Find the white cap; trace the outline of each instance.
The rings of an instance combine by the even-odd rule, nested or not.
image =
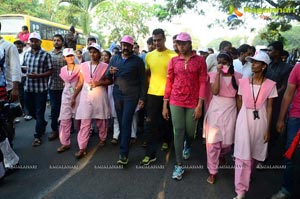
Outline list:
[[[73,48],[65,48],[63,51],[63,56],[73,55],[74,57],[75,54]]]
[[[198,51],[200,52],[204,52],[208,53],[208,48],[203,48]]]
[[[259,51],[252,57],[249,56],[245,58],[247,62],[248,61],[252,63],[253,60],[260,61],[266,63],[268,65],[269,65],[271,61],[268,55],[268,54],[263,51],[259,50],[261,51]]]
[[[94,48],[100,52],[101,52],[101,48],[99,44],[95,43],[93,43],[89,46],[88,47],[87,49],[90,50],[92,48]]]
[[[34,32],[30,33],[30,35],[28,41],[29,39],[28,43],[30,40],[31,39],[36,39],[41,40],[41,38],[40,34],[36,32]]]

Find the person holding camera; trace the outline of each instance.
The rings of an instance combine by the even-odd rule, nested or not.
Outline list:
[[[74,26],[71,26],[69,31],[68,34],[65,35],[65,43],[67,46],[67,48],[73,48],[73,50],[76,50],[77,41],[78,37],[78,32],[76,32]]]
[[[21,81],[21,71],[20,62],[17,49],[16,46],[0,37],[0,48],[4,50],[5,60],[4,64],[5,70],[5,78],[6,82],[5,86],[8,96],[8,100],[11,102],[15,102],[18,100],[19,96],[18,85]],[[12,141],[14,137],[15,133],[14,128],[14,119],[16,118],[9,118],[8,123],[8,134],[7,136],[10,143],[12,146]],[[0,32],[1,30],[1,22],[0,24]]]

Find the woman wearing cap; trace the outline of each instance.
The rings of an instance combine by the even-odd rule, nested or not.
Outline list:
[[[234,139],[234,132],[237,113],[236,102],[236,96],[238,88],[238,79],[242,78],[242,74],[235,72],[234,69],[232,57],[227,53],[220,53],[217,57],[218,63],[217,72],[209,72],[211,87],[210,85],[213,96],[204,119],[203,131],[203,135],[206,139],[207,165],[210,174],[207,179],[207,183],[214,184],[216,179],[216,175],[218,171],[218,166],[226,163],[225,159],[225,155],[230,152]]]
[[[63,55],[67,65],[61,68],[60,72],[60,76],[64,83],[64,89],[62,95],[62,99],[60,113],[59,118],[60,122],[59,135],[60,141],[62,145],[56,149],[58,153],[64,152],[70,148],[70,135],[72,123],[72,117],[74,117],[76,109],[78,104],[79,98],[78,94],[80,93],[83,83],[83,77],[80,71],[80,66],[74,63],[75,56],[74,52],[72,48],[65,48],[63,51]]]
[[[100,142],[100,146],[104,146],[106,141],[107,133],[107,120],[110,116],[108,101],[106,84],[101,78],[105,72],[107,68],[107,64],[100,61],[101,56],[100,47],[97,43],[92,43],[88,48],[91,59],[91,61],[84,62],[81,66],[81,71],[83,75],[84,82],[80,97],[78,108],[76,112],[76,119],[82,120],[81,121],[80,129],[78,133],[78,137],[79,151],[74,155],[79,159],[83,157],[86,153],[86,149],[90,135],[89,131],[91,127],[91,123],[92,119],[95,119],[99,132]]]
[[[168,105],[169,103],[172,117],[172,121],[174,129],[174,144],[177,164],[175,165],[172,176],[173,179],[181,180],[184,171],[182,165],[183,159],[187,159],[190,157],[191,149],[191,143],[194,137],[194,133],[196,129],[197,120],[201,117],[204,98],[205,98],[207,74],[207,67],[204,58],[192,52],[192,44],[190,34],[183,32],[178,35],[176,39],[179,55],[171,59],[168,66],[167,82],[164,96],[163,111],[162,112],[164,119],[168,120],[170,115],[168,109]],[[184,144],[184,139],[185,141],[185,147]]]
[[[276,83],[269,79],[265,78],[266,69],[270,61],[270,57],[265,53],[260,51],[253,57],[247,57],[246,60],[252,63],[252,68],[253,76],[241,79],[239,84],[238,97],[238,101],[237,105],[240,110],[238,115],[236,124],[234,148],[235,166],[235,189],[237,196],[233,199],[240,199],[245,198],[245,193],[248,191],[252,169],[254,169],[257,161],[264,161],[267,153],[267,147],[270,134],[270,126],[273,98],[277,97]]]

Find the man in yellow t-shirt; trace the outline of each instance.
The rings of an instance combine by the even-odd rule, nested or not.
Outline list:
[[[146,109],[147,113],[146,122],[146,128],[145,128],[147,139],[146,138],[147,145],[146,150],[146,154],[144,158],[141,162],[141,165],[148,165],[156,160],[156,152],[159,133],[162,133],[163,138],[163,142],[162,150],[167,150],[169,145],[172,140],[172,127],[171,120],[165,120],[162,118],[163,98],[165,89],[167,74],[168,64],[171,58],[177,55],[174,51],[167,49],[165,45],[166,39],[164,31],[161,29],[155,29],[152,34],[153,39],[153,43],[156,48],[155,50],[147,54],[145,61],[146,61],[146,70],[149,82],[149,86],[147,94],[147,102]]]

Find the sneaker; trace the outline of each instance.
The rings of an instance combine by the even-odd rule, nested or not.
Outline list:
[[[190,148],[184,148],[183,152],[182,153],[183,159],[188,160],[190,158],[191,150]]]
[[[175,165],[172,175],[173,180],[174,179],[181,180],[182,179],[182,175],[184,172],[183,168],[181,167],[183,166]]]
[[[148,142],[144,141],[141,146],[144,148],[148,147],[147,146],[147,143]]]
[[[25,121],[30,121],[32,118],[33,117],[29,115],[25,115],[24,117]]]
[[[161,150],[163,151],[167,151],[168,149],[168,143],[164,142],[162,145]]]
[[[156,157],[150,158],[149,156],[145,156],[144,158],[140,163],[140,165],[145,166],[150,165],[148,164],[152,163],[156,161]]]
[[[285,193],[281,190],[279,192],[273,195],[271,199],[288,199],[291,197],[289,195]]]
[[[14,121],[14,123],[20,123],[20,119],[18,118],[17,117]]]
[[[214,184],[216,180],[216,175],[210,174],[208,178],[207,177],[207,182],[210,184]]]
[[[116,145],[118,144],[118,140],[114,138],[111,140],[111,144]]]
[[[127,165],[128,163],[128,158],[126,156],[120,155],[119,160],[118,159],[117,164],[122,165]]]

